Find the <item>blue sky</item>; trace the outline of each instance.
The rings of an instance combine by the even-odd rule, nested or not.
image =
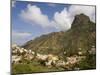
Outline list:
[[[91,17],[91,19],[94,18],[94,7],[89,6],[87,7],[83,7],[85,6],[81,7],[76,5],[63,4],[59,4],[45,3],[36,2],[20,1],[14,1],[12,5],[12,43],[17,43],[15,44],[21,45],[23,44],[29,40],[33,39],[41,35],[53,32],[62,31],[63,31],[67,30],[71,28],[71,24],[74,18],[74,15],[82,13],[79,11],[81,11],[87,15]],[[85,11],[89,9],[88,8],[91,8],[91,10],[87,12]],[[79,13],[75,12],[77,11],[81,13]],[[72,8],[75,8],[73,11]],[[82,9],[84,8],[85,10]],[[81,10],[78,10],[79,9]]]

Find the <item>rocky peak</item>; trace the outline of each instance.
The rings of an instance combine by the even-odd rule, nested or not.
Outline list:
[[[78,14],[80,15],[76,15],[74,20],[72,24],[72,28],[76,26],[80,26],[78,25],[82,26],[80,25],[85,25],[89,23],[90,22],[90,18],[87,16],[83,14]]]

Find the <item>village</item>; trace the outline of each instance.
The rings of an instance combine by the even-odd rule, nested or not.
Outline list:
[[[51,66],[56,67],[61,67],[67,70],[69,70],[76,64],[77,64],[82,60],[86,58],[86,56],[84,56],[83,57],[82,52],[78,52],[79,55],[77,55],[79,56],[75,55],[68,57],[66,57],[66,60],[68,61],[65,61],[59,58],[59,56],[51,54],[46,54],[48,55],[44,54],[37,53],[31,50],[29,50],[19,47],[15,44],[13,44],[12,47],[12,64],[26,64],[26,62],[23,62],[23,59],[29,61],[34,62],[32,61],[36,60],[40,63],[42,63],[40,64],[48,67],[53,67]],[[77,68],[75,67],[76,70],[80,70],[80,68]]]

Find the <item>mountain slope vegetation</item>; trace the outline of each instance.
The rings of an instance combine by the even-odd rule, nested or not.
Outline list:
[[[84,53],[90,50],[91,50],[92,46],[95,46],[96,42],[96,27],[95,23],[91,22],[88,16],[87,16],[83,14],[79,14],[81,15],[76,15],[74,21],[73,21],[71,29],[70,29],[67,31],[54,32],[46,35],[42,35],[42,36],[36,38],[36,39],[29,41],[23,46],[24,48],[33,50],[33,51],[45,54],[50,54],[48,53],[56,54],[60,56],[62,55],[63,56],[65,52],[66,57],[67,56],[70,56],[74,54],[77,54],[80,50]]]

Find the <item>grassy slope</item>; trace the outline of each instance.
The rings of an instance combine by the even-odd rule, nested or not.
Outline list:
[[[52,68],[44,66],[37,62],[31,62],[33,63],[25,64],[13,64],[12,66],[12,70],[13,74],[12,72],[13,75],[18,74],[32,73],[36,73],[47,72],[59,71],[63,71],[64,69],[63,68],[51,67]]]

